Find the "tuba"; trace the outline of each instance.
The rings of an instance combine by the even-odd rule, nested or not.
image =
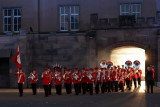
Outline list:
[[[100,66],[103,68],[107,68],[107,65],[106,60],[101,60],[100,62]]]
[[[112,66],[113,68],[113,63],[110,61],[108,61],[107,64],[107,68],[111,69]]]
[[[125,66],[127,69],[132,66],[132,62],[129,60],[128,60],[125,62]]]
[[[135,75],[137,73],[140,66],[140,61],[136,60],[133,62],[133,66],[135,69],[134,70],[134,74],[132,75]]]

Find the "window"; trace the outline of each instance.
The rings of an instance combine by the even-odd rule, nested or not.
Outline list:
[[[19,8],[15,8],[11,9],[3,9],[3,31],[6,32],[13,31],[14,32],[18,32],[21,27],[21,9]]]
[[[141,17],[141,4],[121,4],[120,7],[120,15],[134,15],[136,19],[139,17]]]
[[[78,31],[79,29],[79,6],[61,6],[60,9],[60,31],[70,31],[68,30],[73,31]]]
[[[11,9],[4,9],[3,12],[4,17],[3,18],[4,22],[3,20],[3,24],[4,28],[3,26],[5,32],[11,31]]]

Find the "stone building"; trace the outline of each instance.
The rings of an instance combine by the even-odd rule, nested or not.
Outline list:
[[[160,4],[159,0],[84,0],[15,0],[1,0],[0,7],[0,88],[12,88],[16,87],[16,78],[13,74],[13,72],[16,72],[16,65],[11,61],[15,54],[17,45],[19,45],[20,49],[22,66],[23,71],[25,72],[27,76],[34,66],[36,67],[40,77],[43,70],[43,68],[47,65],[51,66],[57,63],[65,67],[94,67],[95,65],[99,65],[100,59],[105,59],[108,61],[112,60],[112,52],[116,49],[126,47],[134,47],[143,49],[147,58],[145,61],[145,67],[151,64],[155,66],[156,74],[156,79],[157,85],[160,80],[159,74],[160,68],[160,45]],[[29,86],[28,78],[25,87]],[[41,80],[39,77],[39,86],[41,86]]]

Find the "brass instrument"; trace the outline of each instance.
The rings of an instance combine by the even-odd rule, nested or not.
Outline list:
[[[78,81],[79,76],[78,75],[74,73],[73,75],[76,81],[77,79]]]
[[[61,81],[61,78],[59,74],[57,73],[56,72],[55,77],[59,80],[57,81]]]
[[[91,73],[88,73],[87,77],[91,80],[93,76],[92,77]]]

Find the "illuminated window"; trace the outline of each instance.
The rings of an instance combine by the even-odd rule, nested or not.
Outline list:
[[[12,31],[15,32],[19,32],[19,30],[21,27],[21,10],[22,9],[18,8],[9,9],[11,8],[7,9],[3,9],[3,31],[6,32]]]
[[[135,18],[141,17],[141,4],[121,4],[120,7],[120,15],[135,15]]]
[[[73,31],[78,31],[79,29],[79,6],[61,6],[60,9],[60,31],[70,31],[68,30]]]

